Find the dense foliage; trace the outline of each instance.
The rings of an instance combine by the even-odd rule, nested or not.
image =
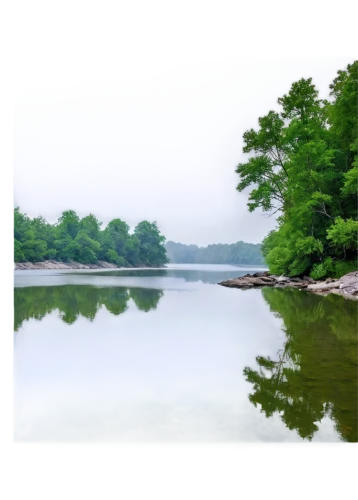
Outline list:
[[[84,264],[96,263],[100,260],[109,262],[121,266],[161,266],[168,261],[164,244],[165,238],[160,232],[155,222],[142,221],[135,227],[134,232],[130,234],[128,225],[120,219],[113,219],[104,229],[100,229],[102,224],[91,214],[81,219],[73,210],[64,211],[56,224],[50,225],[42,216],[31,219],[16,206],[14,213],[14,256],[15,262],[39,262],[45,260],[56,260],[66,262],[73,260]]]
[[[259,118],[259,127],[256,131],[252,129],[244,133],[244,152],[250,154],[248,161],[238,165],[236,172],[240,175],[239,192],[252,185],[248,206],[250,211],[260,208],[272,214],[278,213],[278,228],[270,232],[263,242],[262,251],[271,272],[275,274],[301,275],[308,272],[315,280],[327,276],[338,276],[356,268],[358,223],[357,219],[358,135],[358,84],[358,60],[340,72],[330,86],[330,100],[321,100],[311,79],[302,79],[292,85],[288,94],[278,99],[281,112],[270,111],[266,116]]]
[[[233,244],[213,244],[206,247],[199,247],[196,245],[189,245],[168,241],[166,245],[167,254],[170,261],[174,263],[194,263],[209,264],[254,265],[264,265],[264,260],[261,253],[259,244],[251,244],[240,241]]]

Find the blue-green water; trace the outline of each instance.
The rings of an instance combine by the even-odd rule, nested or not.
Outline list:
[[[234,442],[274,441],[357,441],[357,304],[336,296],[322,297],[289,289],[236,290],[218,286],[217,282],[251,272],[256,268],[203,265],[172,265],[165,269],[102,271],[15,271],[15,300],[14,393],[15,440],[22,441]]]

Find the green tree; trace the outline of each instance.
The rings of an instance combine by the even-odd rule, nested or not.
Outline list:
[[[129,226],[125,222],[118,218],[112,220],[105,229],[101,230],[102,223],[92,214],[80,219],[74,210],[64,211],[56,224],[51,226],[42,216],[31,219],[17,207],[14,210],[14,262],[41,261],[45,259],[53,259],[65,262],[72,260],[86,264],[93,263],[103,260],[121,266],[157,266],[167,262],[166,251],[164,245],[165,238],[160,233],[156,223],[151,224],[145,221],[138,225],[134,234],[129,234]]]
[[[220,264],[243,265],[248,264],[261,266],[265,264],[261,252],[261,244],[246,243],[242,241],[238,241],[237,243],[208,245],[207,247],[199,247],[196,245],[186,245],[172,241],[168,241],[165,245],[169,261],[182,264]]]
[[[353,219],[344,220],[340,217],[337,217],[334,222],[327,231],[327,239],[331,241],[333,247],[337,252],[339,254],[344,254],[344,259],[346,256],[346,251],[349,250],[357,251],[357,243],[358,225],[358,221],[354,221]]]
[[[22,214],[19,207],[14,208],[14,238],[20,242],[23,242],[25,239],[25,234],[30,228],[30,220],[27,216],[26,214]]]
[[[140,243],[138,237],[134,234],[130,234],[130,236],[126,243],[126,254],[127,262],[132,266],[136,267],[140,265],[141,264],[139,255],[140,249]]]
[[[80,230],[73,242],[76,248],[73,256],[74,260],[85,264],[88,263],[96,263],[101,250],[101,246],[99,242],[93,239],[92,240],[84,230]]]
[[[84,232],[93,240],[94,240],[98,241],[99,239],[102,222],[98,221],[98,219],[92,214],[80,219],[79,230]]]
[[[263,254],[271,272],[298,276],[318,268],[327,258],[356,260],[356,246],[352,243],[357,217],[357,178],[355,170],[357,166],[357,79],[358,61],[339,72],[331,87],[331,102],[321,100],[311,79],[302,79],[292,85],[290,91],[277,101],[281,108],[281,113],[270,111],[268,115],[259,119],[259,130],[245,132],[243,151],[252,155],[246,163],[239,164],[236,170],[240,177],[239,192],[252,185],[248,205],[249,211],[259,208],[273,215],[278,212],[278,227],[265,238],[262,247]],[[335,272],[338,266],[324,266],[328,272]]]
[[[125,222],[118,218],[111,221],[104,230],[101,238],[102,250],[105,260],[109,260],[119,265],[127,265],[127,247],[130,236],[129,235],[129,226]]]
[[[71,236],[67,234],[66,236],[60,239],[56,239],[54,242],[54,246],[56,251],[56,254],[60,261],[67,262],[75,257],[78,250],[77,246]]]
[[[134,234],[138,240],[139,244],[139,259],[142,265],[154,265],[160,266],[168,262],[168,260],[164,244],[165,238],[160,232],[156,222],[150,223],[147,221],[142,221],[135,227]]]
[[[16,239],[14,241],[14,261],[17,262],[21,262],[25,261],[25,257],[24,253],[22,249],[22,245],[20,241]]]
[[[35,239],[35,232],[32,230],[28,230],[25,234],[21,249],[23,253],[25,261],[33,262],[37,262],[42,261],[46,252],[47,248],[46,241],[42,240]]]
[[[264,265],[265,263],[261,251],[261,244],[252,244],[239,241],[233,244],[213,244],[206,247],[199,247],[196,245],[189,245],[168,241],[165,246],[168,258],[171,262],[178,263],[194,263],[244,265]]]
[[[77,235],[80,228],[80,220],[78,216],[75,211],[71,210],[66,210],[68,211],[64,211],[58,220],[57,227],[57,235],[61,238],[65,238],[68,234],[73,240]]]

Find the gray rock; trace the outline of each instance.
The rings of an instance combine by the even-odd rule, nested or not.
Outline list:
[[[261,288],[265,286],[280,287],[278,288],[287,287],[297,288],[300,290],[307,290],[318,294],[325,295],[332,293],[339,295],[345,298],[358,301],[358,272],[354,271],[342,277],[338,280],[334,279],[328,279],[324,282],[317,282],[307,277],[303,279],[296,277],[291,279],[284,276],[275,276],[268,273],[261,276],[256,276],[248,274],[234,279],[221,282],[220,285],[235,288],[239,288],[244,290],[256,287]]]
[[[335,288],[339,288],[340,284],[340,281],[336,281],[336,282],[331,283],[327,283],[321,282],[323,283],[309,284],[307,287],[308,290],[317,291],[322,291],[329,290]]]
[[[272,277],[266,276],[262,276],[260,279],[266,283],[274,283],[275,281]]]
[[[290,278],[286,277],[282,275],[280,276],[276,278],[275,278],[277,282],[281,283],[286,282],[290,282]]]

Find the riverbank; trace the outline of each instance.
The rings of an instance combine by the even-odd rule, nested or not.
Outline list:
[[[353,300],[358,300],[358,271],[354,271],[345,275],[338,279],[329,278],[321,281],[316,281],[308,277],[301,278],[297,277],[289,278],[290,277],[272,275],[268,271],[264,272],[259,272],[228,280],[217,283],[220,285],[228,287],[245,289],[260,288],[265,286],[276,287],[287,287],[296,288],[300,290],[306,290],[321,295],[327,295],[331,293],[343,296],[345,298]]]
[[[14,270],[60,270],[83,269],[94,269],[92,270],[101,269],[139,269],[129,266],[118,266],[112,263],[104,261],[99,261],[95,264],[84,264],[71,260],[67,262],[63,262],[52,260],[45,260],[47,261],[35,262],[28,262],[14,263]],[[138,267],[142,269],[145,268],[151,269],[156,268],[164,268],[167,266],[154,266],[142,265]]]
[[[100,261],[96,264],[82,264],[76,261],[62,262],[51,260],[47,260],[45,261],[33,263],[31,262],[15,263],[15,270],[53,270],[60,269],[58,270],[75,269],[119,269],[120,267],[114,264],[104,261]]]

